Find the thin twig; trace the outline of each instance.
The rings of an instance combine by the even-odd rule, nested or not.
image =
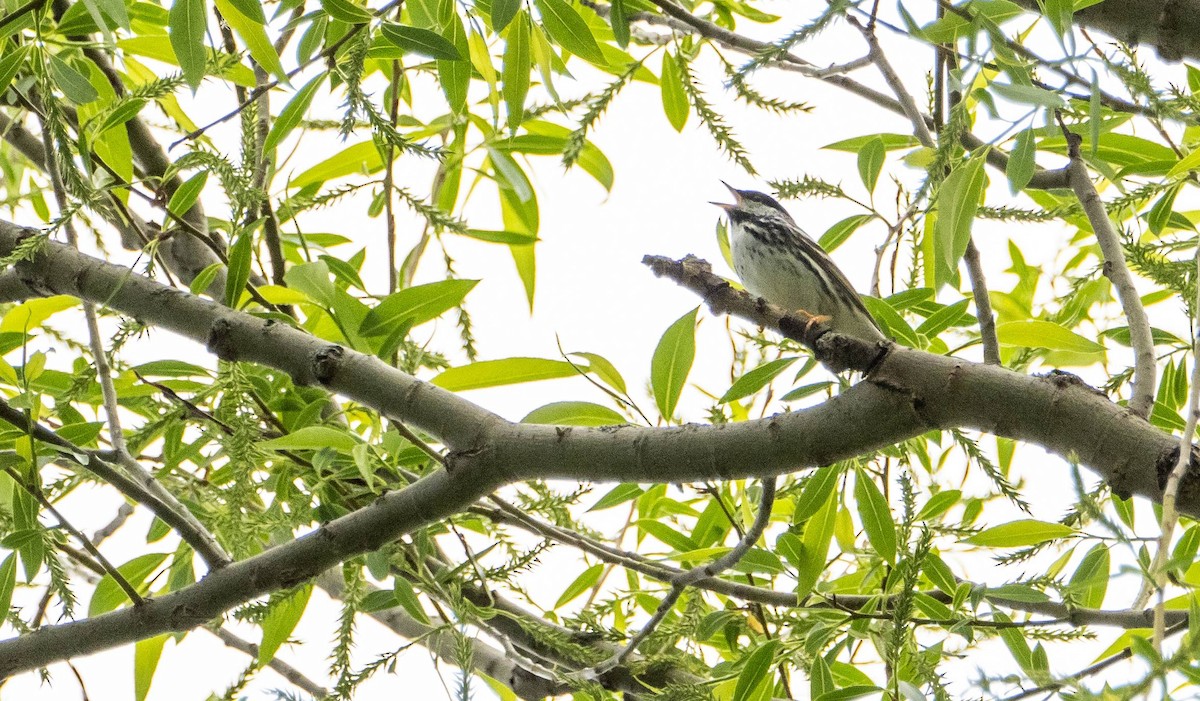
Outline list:
[[[143,604],[143,599],[137,591],[86,536],[72,525],[56,508],[50,500],[44,495],[39,487],[29,484],[13,467],[5,467],[5,472],[31,496],[39,502],[43,508],[54,516],[60,526],[76,539],[126,594],[135,605]]]
[[[169,151],[180,144],[200,137],[210,129],[239,115],[262,94],[279,86],[280,82],[277,78],[258,86],[241,98],[237,107],[224,115],[186,134],[168,146]],[[332,58],[341,47],[369,25],[367,23],[353,25],[343,36],[322,51],[301,63],[297,67],[286,73],[286,77],[290,80],[314,63]],[[405,0],[393,0],[373,13],[375,17],[383,17],[395,7]]]
[[[926,123],[926,118],[921,112],[910,92],[906,88],[899,76],[886,57],[874,32],[874,14],[867,26],[862,25],[855,17],[847,15],[847,21],[861,33],[868,45],[868,59],[874,64],[902,107],[904,115],[909,119],[916,137],[925,147],[935,147],[935,140]]]
[[[1059,123],[1068,145],[1069,163],[1067,167],[1068,179],[1091,225],[1104,258],[1104,274],[1113,284],[1127,320],[1134,357],[1134,367],[1131,396],[1128,403],[1129,410],[1139,417],[1148,418],[1155,402],[1156,364],[1151,330],[1146,313],[1127,266],[1121,242],[1094,185],[1091,181],[1080,153],[1081,137],[1068,129],[1058,114]]]
[[[310,679],[299,670],[275,655],[267,665],[289,682],[317,699],[323,699],[329,696],[328,690]],[[258,645],[241,638],[225,628],[221,627],[210,631],[227,646],[240,651],[256,659],[260,651]]]
[[[488,497],[501,511],[479,506],[472,507],[472,511],[500,523],[504,523],[549,540],[576,548],[601,560],[668,583],[685,571],[646,557],[533,518],[513,505],[497,497]],[[867,605],[888,608],[891,596],[829,594],[820,601],[798,602],[795,593],[750,585],[719,578],[712,578],[694,584],[698,587],[721,595],[764,605],[794,607],[802,605],[808,608],[828,607],[855,610]],[[1038,614],[1069,622],[1074,626],[1093,625],[1127,628],[1143,628],[1151,625],[1153,610],[1125,609],[1085,609],[1054,601],[1029,601],[1006,598],[988,593],[987,601],[1010,609]],[[952,597],[937,589],[920,593],[945,604],[952,603]],[[1182,610],[1167,611],[1170,625],[1187,620],[1187,612]],[[966,580],[958,580],[973,589],[984,585]]]
[[[218,567],[229,558],[210,533],[191,518],[189,513],[176,510],[141,483],[127,476],[95,451],[88,450],[65,439],[52,430],[31,420],[26,414],[16,409],[0,398],[0,419],[27,433],[38,440],[57,447],[62,458],[78,465],[112,486],[125,496],[145,506],[161,520],[175,530],[205,561],[210,567]]]
[[[983,360],[985,364],[1000,365],[1001,361],[994,315],[991,307],[989,294],[978,248],[971,237],[968,241],[964,258],[976,308],[983,352]]]
[[[1168,476],[1163,493],[1160,535],[1155,556],[1151,564],[1149,573],[1160,597],[1155,609],[1152,644],[1161,656],[1163,639],[1165,634],[1165,603],[1163,594],[1167,581],[1168,568],[1167,563],[1171,550],[1172,537],[1179,520],[1177,497],[1182,480],[1192,465],[1193,453],[1193,440],[1200,415],[1200,323],[1193,319],[1192,357],[1193,361],[1185,426],[1180,437],[1179,455],[1174,467]],[[1198,288],[1196,309],[1200,311],[1200,288]],[[1200,274],[1200,252],[1196,257],[1197,270]]]
[[[748,38],[693,15],[669,0],[649,0],[670,17],[661,17],[641,12],[636,19],[649,22],[664,24],[678,30],[682,25],[697,34],[743,54],[757,56],[766,51],[777,53],[775,45]],[[905,115],[904,105],[888,95],[839,73],[828,74],[814,64],[793,54],[784,52],[768,64],[777,69],[797,72],[847,91],[895,114]],[[1038,169],[1026,187],[1034,189],[1049,189],[1067,187],[1065,171]],[[986,156],[987,163],[1000,170],[1006,170],[1009,157],[999,149],[990,149]],[[968,131],[959,136],[966,147],[975,150],[986,143]],[[927,126],[932,124],[932,117],[921,115]]]
[[[1104,670],[1121,661],[1128,659],[1133,656],[1132,646],[1126,646],[1120,651],[1092,665],[1066,677],[1061,680],[1050,682],[1005,698],[1001,701],[1018,701],[1036,696],[1053,692]],[[1171,635],[1188,629],[1188,623],[1184,621],[1171,627],[1165,634]]]
[[[647,623],[628,643],[620,652],[597,666],[594,671],[601,674],[624,662],[629,656],[658,626],[688,587],[707,579],[713,578],[738,563],[763,534],[769,522],[775,496],[777,477],[763,479],[759,511],[753,524],[735,546],[721,557],[707,564],[684,571],[672,578],[670,590]]]
[[[217,542],[182,503],[147,471],[128,453],[120,423],[117,394],[112,379],[106,351],[101,340],[95,306],[90,300],[82,299],[89,339],[89,344],[96,370],[96,376],[101,389],[110,436],[110,442],[121,466],[148,492],[173,511],[177,511],[195,532],[203,534],[206,544],[205,553],[220,556],[213,559],[205,558],[208,565],[215,568],[228,563],[230,559]],[[46,172],[50,178],[59,212],[70,212],[68,197],[55,155],[56,151],[51,129],[46,117],[42,116],[43,143],[46,154]],[[78,249],[78,238],[72,218],[68,217],[63,225],[69,244]]]
[[[993,365],[1001,365],[999,343],[986,280],[979,251],[973,239],[973,235],[969,235],[964,253],[964,260],[976,307],[984,362]],[[949,71],[958,67],[958,57],[950,52],[947,47],[940,47],[935,62],[940,78],[939,87],[943,90],[950,81]],[[944,96],[940,90],[935,96],[940,106],[944,98],[946,102],[944,113],[952,113],[962,98],[960,91],[952,90]],[[945,124],[935,121],[937,127],[940,131]]]

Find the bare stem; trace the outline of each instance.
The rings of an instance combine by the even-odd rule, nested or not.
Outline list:
[[[231,560],[217,542],[183,504],[134,459],[127,450],[119,417],[118,399],[107,360],[107,353],[102,342],[94,303],[87,299],[82,299],[90,346],[98,382],[101,388],[111,444],[121,466],[148,492],[152,494],[169,509],[178,513],[194,533],[200,534],[206,546],[197,553],[207,553],[206,562],[210,567],[221,567]],[[56,151],[51,129],[43,116],[43,144],[46,154],[45,165],[60,213],[69,211],[68,198],[55,155]],[[63,225],[69,244],[78,249],[78,238],[72,218],[67,218]]]
[[[964,258],[975,301],[983,350],[983,359],[985,364],[1000,365],[1001,363],[996,327],[979,251],[973,240],[969,239]]]
[[[143,604],[143,599],[137,591],[86,536],[72,525],[56,508],[42,492],[39,485],[29,484],[14,468],[8,467],[4,471],[29,494],[41,504],[44,509],[54,516],[60,526],[80,542],[92,557],[125,593],[135,605]]]
[[[1114,286],[1127,319],[1134,356],[1134,369],[1132,381],[1132,393],[1128,405],[1130,411],[1142,418],[1148,417],[1154,404],[1156,367],[1151,329],[1143,306],[1127,266],[1121,242],[1094,185],[1091,181],[1079,150],[1082,138],[1065,127],[1060,118],[1060,125],[1068,144],[1070,161],[1067,167],[1068,179],[1091,225],[1104,258],[1104,273]]]
[[[657,627],[674,606],[687,587],[717,576],[722,572],[736,565],[753,546],[761,536],[769,522],[775,496],[777,477],[763,480],[759,511],[754,522],[747,532],[731,550],[716,560],[680,573],[671,579],[671,589],[661,602],[651,618],[620,652],[596,667],[597,673],[602,673],[624,662],[629,656]]]
[[[1179,455],[1174,467],[1168,476],[1163,492],[1160,535],[1155,556],[1150,567],[1150,574],[1159,595],[1155,610],[1152,641],[1154,648],[1161,655],[1161,647],[1165,633],[1165,605],[1163,593],[1167,582],[1167,564],[1174,530],[1178,523],[1177,499],[1181,483],[1192,463],[1193,451],[1193,440],[1200,415],[1200,334],[1200,325],[1193,320],[1194,333],[1192,341],[1193,366],[1190,379],[1190,387],[1185,426],[1180,437]],[[1196,255],[1197,269],[1200,272],[1200,253]],[[1198,299],[1196,309],[1200,310],[1200,289],[1197,293]]]

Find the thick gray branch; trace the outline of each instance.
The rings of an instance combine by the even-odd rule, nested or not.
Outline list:
[[[1140,43],[1155,46],[1164,59],[1175,61],[1185,58],[1200,59],[1200,0],[1106,0],[1075,12],[1072,19],[1076,25],[1101,31],[1120,40],[1134,44]],[[1038,0],[1015,0],[1017,4],[1035,13],[1042,11]]]

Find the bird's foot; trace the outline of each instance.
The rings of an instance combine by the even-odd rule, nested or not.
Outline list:
[[[831,321],[832,317],[827,315],[814,315],[810,314],[810,318],[805,325],[805,333],[808,333],[814,324]]]

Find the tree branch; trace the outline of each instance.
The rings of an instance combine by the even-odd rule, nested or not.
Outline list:
[[[1149,322],[1127,266],[1122,245],[1097,191],[1090,178],[1080,153],[1082,137],[1068,130],[1059,117],[1060,124],[1068,145],[1070,161],[1067,170],[1070,183],[1090,223],[1104,258],[1104,273],[1112,283],[1127,319],[1134,356],[1134,368],[1129,409],[1143,419],[1149,416],[1155,401],[1156,366],[1153,340]]]

